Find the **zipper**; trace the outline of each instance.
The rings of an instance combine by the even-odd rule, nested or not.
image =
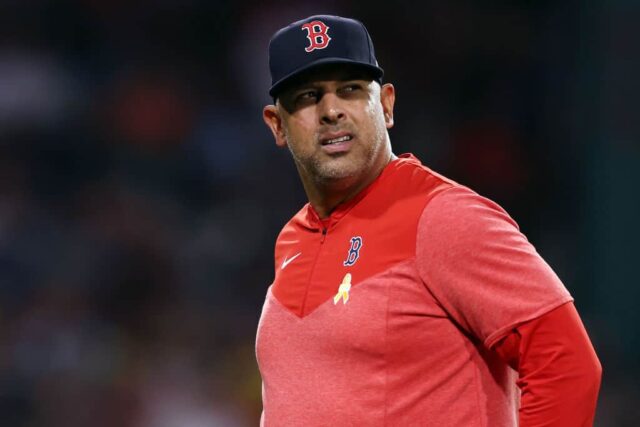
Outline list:
[[[324,242],[328,233],[328,229],[323,226],[321,233],[321,237],[319,242],[319,246],[307,281],[305,293],[304,298],[302,303],[300,317],[304,317],[307,300],[312,278],[313,278],[318,259],[319,259],[321,250]]]

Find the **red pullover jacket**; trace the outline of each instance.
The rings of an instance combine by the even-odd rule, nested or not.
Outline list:
[[[337,207],[328,218],[322,221],[308,203],[283,227],[275,247],[275,280],[269,288],[258,328],[256,352],[263,383],[263,410],[261,426],[517,426],[584,426],[592,424],[600,378],[600,365],[565,287],[503,209],[491,201],[421,165],[412,155],[405,155],[390,163],[376,180],[353,199]]]

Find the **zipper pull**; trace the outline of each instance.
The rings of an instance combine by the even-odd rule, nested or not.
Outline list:
[[[325,240],[327,233],[327,228],[325,227],[323,227],[321,233],[321,238],[320,243],[323,244]]]

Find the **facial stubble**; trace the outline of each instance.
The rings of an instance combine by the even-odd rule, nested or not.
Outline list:
[[[283,129],[289,150],[298,168],[317,183],[323,185],[350,178],[356,178],[365,174],[367,170],[373,167],[378,157],[384,149],[387,136],[386,128],[381,107],[374,102],[370,102],[367,108],[367,115],[374,124],[373,143],[361,140],[357,134],[351,152],[332,156],[328,156],[318,150],[313,150],[309,155],[296,148],[300,146],[299,141],[292,141],[288,127],[284,124]],[[318,133],[313,140],[314,147],[320,147],[320,138]],[[358,156],[358,151],[364,150],[363,155]]]

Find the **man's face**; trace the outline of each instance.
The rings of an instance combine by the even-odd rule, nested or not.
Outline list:
[[[357,69],[333,66],[315,71],[294,83],[280,94],[276,105],[265,108],[265,120],[275,133],[277,145],[288,147],[300,171],[315,181],[321,183],[350,178],[366,177],[368,172],[375,173],[380,170],[375,166],[389,155],[387,129],[393,125],[392,113],[394,93],[391,84],[382,87]],[[267,121],[267,111],[269,107],[275,114]]]

